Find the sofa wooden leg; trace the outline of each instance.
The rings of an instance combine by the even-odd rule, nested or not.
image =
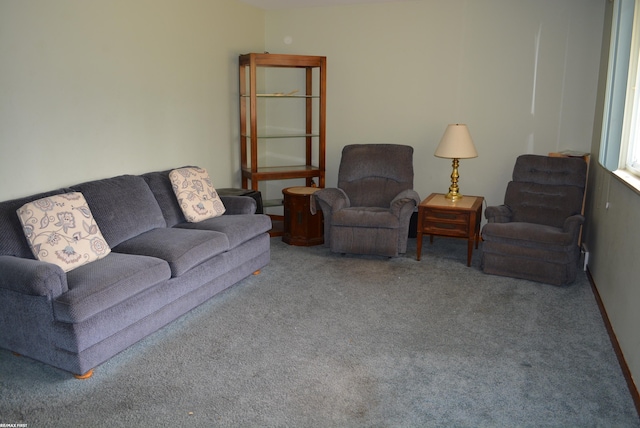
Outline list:
[[[23,356],[19,353],[12,351],[12,354],[15,356],[20,357]]]
[[[259,275],[261,272],[261,270],[257,270],[253,272],[253,275]]]
[[[73,376],[77,379],[83,380],[88,379],[93,375],[94,371],[94,369],[91,369],[84,374],[74,374]]]

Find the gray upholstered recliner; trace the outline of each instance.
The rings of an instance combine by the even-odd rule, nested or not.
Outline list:
[[[406,252],[409,225],[411,216],[420,200],[418,194],[413,189],[413,148],[405,145],[385,144],[362,144],[358,145],[348,145],[343,148],[338,177],[338,188],[325,188],[314,194],[323,212],[324,220],[324,240],[333,252],[376,255],[393,257]]]
[[[482,268],[485,273],[521,278],[556,285],[564,285],[575,281],[580,256],[579,237],[584,218],[582,212],[587,166],[582,158],[551,157],[535,155],[522,155],[517,158],[513,172],[512,181],[508,183],[503,206],[490,206],[484,211],[488,222],[482,229],[483,248]]]

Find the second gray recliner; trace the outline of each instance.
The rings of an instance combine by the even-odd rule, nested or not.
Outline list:
[[[482,267],[485,273],[526,279],[556,285],[565,285],[575,281],[580,254],[579,239],[581,227],[585,219],[582,214],[583,202],[587,173],[587,165],[583,159],[575,158],[551,157],[528,154],[517,157],[511,181],[508,183],[503,205],[489,207],[484,211],[488,222],[482,229],[483,246]]]
[[[332,252],[376,255],[393,257],[406,252],[409,225],[411,216],[420,201],[419,195],[413,189],[413,150],[411,146],[391,144],[360,144],[344,146],[338,176],[338,187],[322,189],[314,194],[323,212],[325,245],[329,246]]]

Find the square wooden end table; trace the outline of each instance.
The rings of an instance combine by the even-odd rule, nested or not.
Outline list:
[[[422,242],[423,234],[430,234],[430,243],[433,243],[433,235],[449,237],[468,239],[467,266],[471,266],[471,261],[474,242],[477,250],[480,237],[480,228],[482,209],[484,197],[464,195],[462,199],[454,201],[445,198],[445,194],[433,193],[421,202],[418,207],[417,244],[417,261],[421,259]]]

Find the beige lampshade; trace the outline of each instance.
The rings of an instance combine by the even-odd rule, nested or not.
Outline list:
[[[437,157],[453,159],[474,158],[478,156],[477,152],[467,126],[464,124],[449,124],[446,129],[444,134],[434,154]]]

